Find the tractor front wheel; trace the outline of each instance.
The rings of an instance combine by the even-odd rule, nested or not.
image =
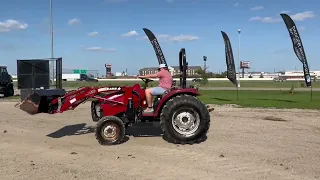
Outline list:
[[[171,143],[180,144],[191,144],[203,142],[206,138],[206,135],[209,129],[210,125],[210,117],[209,112],[205,105],[199,100],[196,97],[188,95],[179,95],[169,100],[163,108],[160,117],[160,121],[161,127],[164,133],[164,139]]]
[[[102,117],[98,122],[95,129],[95,136],[99,143],[99,144],[104,145],[113,145],[120,144],[124,138],[125,136],[125,126],[123,122],[120,118],[113,116],[104,116],[106,117]]]

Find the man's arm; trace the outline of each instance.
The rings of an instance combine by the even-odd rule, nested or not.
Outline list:
[[[140,78],[155,78],[159,77],[158,74],[159,73],[154,73],[156,74],[150,74],[142,76],[137,76]]]

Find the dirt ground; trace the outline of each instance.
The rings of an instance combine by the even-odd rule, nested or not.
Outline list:
[[[28,179],[39,180],[59,179],[64,180],[68,179],[101,180],[109,179],[140,180],[148,179],[152,180],[190,180],[214,179],[233,180],[237,179],[250,180],[265,179],[278,180],[294,179],[298,180],[309,179],[320,179],[320,112],[307,110],[243,109],[224,106],[216,107],[215,111],[211,113],[211,128],[206,141],[198,145],[187,146],[169,144],[160,137],[161,130],[156,126],[139,125],[131,128],[128,133],[132,135],[125,143],[115,146],[102,146],[97,143],[92,130],[95,123],[91,121],[89,109],[90,103],[83,104],[75,110],[61,114],[53,115],[41,114],[33,116],[27,114],[14,107],[15,102],[0,102],[0,180],[24,180]],[[154,135],[150,137],[136,137],[144,135]]]

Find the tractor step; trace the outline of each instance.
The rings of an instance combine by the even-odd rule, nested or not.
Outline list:
[[[155,112],[151,112],[149,113],[142,113],[142,116],[145,117],[150,117],[155,116]]]
[[[147,108],[143,109],[142,113],[140,114],[145,117],[150,117],[154,116],[155,112],[155,110],[154,110],[151,112],[145,112],[143,111]]]

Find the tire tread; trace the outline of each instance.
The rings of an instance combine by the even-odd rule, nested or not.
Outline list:
[[[160,115],[160,125],[162,130],[164,134],[164,139],[170,143],[179,144],[183,144],[181,145],[187,144],[191,145],[194,144],[198,144],[206,140],[207,136],[206,135],[210,128],[210,116],[209,112],[203,102],[200,101],[200,100],[193,96],[189,95],[179,95],[175,97],[174,97],[167,102],[164,106]],[[171,123],[171,117],[169,117],[172,112],[175,108],[177,106],[181,105],[183,104],[190,104],[198,108],[198,112],[200,116],[201,120],[200,121],[200,129],[199,136],[188,139],[181,140],[180,138],[175,137],[175,135],[170,133],[167,127],[167,123]]]

